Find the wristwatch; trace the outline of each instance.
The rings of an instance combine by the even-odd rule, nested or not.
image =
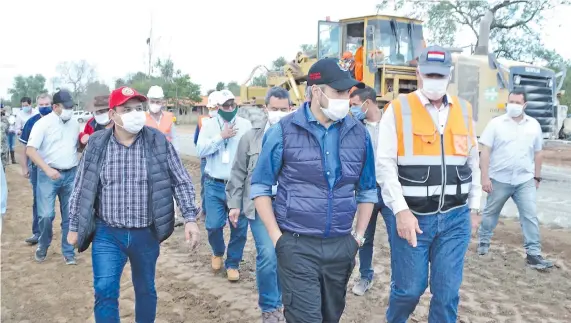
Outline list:
[[[541,182],[542,181],[542,177],[534,177],[534,180],[538,181],[536,182]]]
[[[470,209],[470,213],[477,213],[475,214],[480,215],[480,209],[472,208]]]
[[[361,236],[355,231],[353,231],[352,234],[353,238],[355,239],[358,244],[359,248],[363,245],[365,241],[365,237]]]

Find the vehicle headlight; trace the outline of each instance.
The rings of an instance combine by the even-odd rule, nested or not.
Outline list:
[[[549,79],[548,83],[548,87],[551,87],[549,88],[553,87],[553,79],[551,79],[553,78]]]
[[[514,83],[515,85],[519,85],[521,81],[521,76],[517,75],[515,76],[514,77]]]

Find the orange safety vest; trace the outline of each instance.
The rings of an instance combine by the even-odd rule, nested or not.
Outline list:
[[[355,79],[361,82],[363,78],[363,46],[361,46],[356,50],[355,57],[355,66],[354,70],[355,72]]]
[[[160,131],[166,136],[168,141],[172,141],[171,135],[171,131],[173,124],[173,113],[165,111],[162,111],[162,115],[159,122],[155,121],[148,111],[146,114],[146,126],[158,129]]]
[[[210,116],[204,115],[200,115],[198,119],[198,128],[201,129],[202,127],[202,125],[203,119],[208,118],[210,118]]]
[[[423,105],[417,94],[413,92],[405,95],[401,95],[391,103],[394,111],[396,131],[398,142],[397,157],[398,175],[403,191],[403,195],[411,211],[419,215],[427,215],[446,211],[466,205],[472,181],[472,171],[467,162],[471,149],[475,148],[474,131],[472,117],[472,108],[469,102],[454,96],[450,96],[449,113],[446,126],[441,135],[430,114]]]

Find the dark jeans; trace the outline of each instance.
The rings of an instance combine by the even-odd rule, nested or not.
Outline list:
[[[287,322],[298,323],[310,323],[321,322],[328,323],[339,322],[345,307],[346,288],[355,263],[355,258],[358,248],[358,244],[350,234],[341,237],[329,238],[311,237],[285,232],[278,241],[276,247],[276,252],[278,260],[278,276],[282,290],[282,297],[284,308],[284,314]]]
[[[205,200],[205,189],[204,185],[205,179],[205,174],[206,158],[202,158],[201,161],[200,165],[201,177],[201,189],[200,193],[201,199],[201,206],[203,214],[206,215]]]
[[[16,134],[14,133],[9,132],[7,135],[7,138],[8,148],[10,152],[14,151],[16,138]]]
[[[462,281],[465,254],[467,250],[471,234],[471,221],[469,208],[465,206],[457,209],[435,215],[417,216],[419,226],[423,233],[417,235],[417,248],[411,247],[406,240],[398,236],[395,218],[390,226],[392,238],[391,244],[392,252],[391,262],[392,272],[392,281],[389,302],[386,317],[388,323],[405,323],[414,310],[429,284],[430,273],[430,290],[432,294],[428,319],[428,323],[455,323],[457,319],[457,310],[459,302],[459,291]]]
[[[97,218],[96,232],[92,244],[92,255],[93,281],[95,293],[95,302],[94,311],[96,323],[111,323],[120,322],[118,297],[120,289],[120,280],[125,265],[128,259],[131,265],[132,281],[135,292],[135,321],[139,323],[154,322],[156,314],[157,300],[157,294],[155,288],[155,274],[156,264],[160,251],[159,242],[150,228],[133,229],[115,228],[110,227]]]
[[[393,221],[390,217],[394,217],[393,212],[384,204],[381,193],[380,187],[377,187],[378,199],[380,200],[375,204],[372,215],[364,236],[365,237],[365,241],[363,245],[359,250],[359,269],[362,279],[372,280],[374,275],[374,270],[372,264],[374,240],[378,215],[380,212],[384,220],[387,230],[389,246],[390,247],[391,236],[390,235],[391,230],[390,226]]]
[[[28,161],[29,179],[32,186],[33,198],[33,209],[32,207],[33,212],[32,231],[33,235],[38,237],[40,236],[40,232],[38,220],[37,201],[37,196],[36,192],[37,182],[38,170],[37,166],[29,160]]]

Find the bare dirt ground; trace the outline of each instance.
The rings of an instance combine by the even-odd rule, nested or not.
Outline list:
[[[458,322],[468,323],[517,322],[571,322],[571,233],[565,230],[542,229],[544,255],[555,260],[558,268],[544,273],[526,268],[519,225],[511,220],[504,219],[496,229],[491,254],[481,258],[475,253],[476,245],[474,239],[467,255]],[[10,165],[6,167],[9,189],[8,212],[5,219],[1,248],[1,322],[93,322],[93,295],[90,251],[78,255],[78,266],[65,266],[60,249],[59,214],[54,223],[54,239],[45,263],[38,264],[33,261],[34,247],[28,246],[22,241],[30,235],[32,197],[28,181],[21,176],[18,165]],[[163,244],[157,268],[156,283],[159,297],[157,322],[230,323],[243,323],[260,322],[255,281],[255,249],[250,235],[241,269],[242,280],[237,283],[229,283],[222,274],[213,274],[210,269],[210,252],[204,231],[200,248],[191,254],[186,247],[181,228],[177,228],[172,237]],[[384,322],[384,313],[387,306],[390,277],[389,255],[383,221],[378,221],[375,257],[376,283],[365,297],[357,297],[348,292],[347,306],[341,322]],[[120,305],[123,322],[134,322],[134,293],[130,278],[130,269],[128,264],[122,278]],[[426,322],[430,295],[427,291],[412,317],[410,322]],[[185,162],[199,189],[199,173],[197,159],[189,158]],[[352,279],[359,277],[356,267]]]

